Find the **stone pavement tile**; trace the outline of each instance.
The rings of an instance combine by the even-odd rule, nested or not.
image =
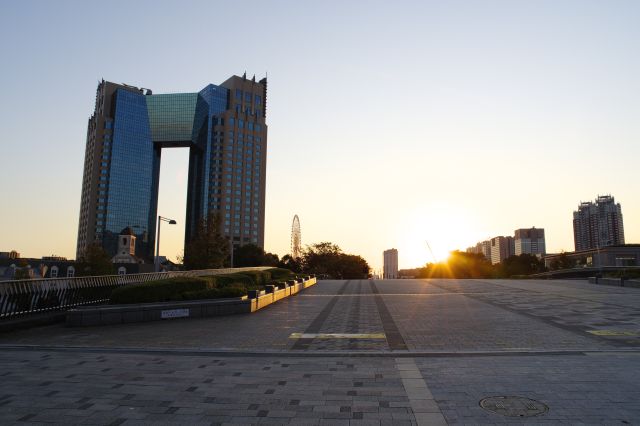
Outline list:
[[[447,422],[442,414],[438,412],[439,413],[415,413],[415,417],[416,421],[419,426],[446,426]]]
[[[342,420],[338,419],[321,419],[319,423],[319,425],[324,426],[349,426],[350,422],[350,420],[346,419]]]

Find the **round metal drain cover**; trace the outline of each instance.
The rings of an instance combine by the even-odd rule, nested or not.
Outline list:
[[[522,397],[514,396],[494,396],[485,398],[480,401],[480,406],[485,410],[505,416],[510,417],[529,417],[538,415],[548,412],[548,406],[538,401]]]

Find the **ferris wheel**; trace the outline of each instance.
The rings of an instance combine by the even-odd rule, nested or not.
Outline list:
[[[301,235],[300,222],[298,217],[296,213],[293,219],[291,231],[291,257],[294,259],[298,259],[302,256],[301,245]]]

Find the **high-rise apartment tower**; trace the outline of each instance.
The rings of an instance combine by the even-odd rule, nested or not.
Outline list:
[[[594,249],[615,245],[622,245],[625,243],[624,234],[623,219],[620,203],[616,204],[613,196],[608,195],[606,196],[598,196],[595,202],[583,202],[579,205],[578,210],[573,212],[574,243],[576,251]]]
[[[136,233],[136,255],[152,259],[154,247],[161,153],[163,148],[185,147],[190,149],[185,232],[186,241],[194,234],[198,221],[212,214],[219,214],[224,232],[237,245],[251,243],[264,247],[265,182],[267,142],[266,109],[267,80],[246,79],[246,75],[242,77],[233,76],[219,85],[210,84],[197,93],[153,94],[151,90],[103,81],[98,85],[94,112],[88,124],[77,247],[77,257],[81,256],[90,243],[98,243],[112,256],[116,253],[119,233],[128,226]]]

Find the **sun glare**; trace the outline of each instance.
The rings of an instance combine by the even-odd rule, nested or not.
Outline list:
[[[404,268],[423,266],[427,263],[439,262],[447,259],[452,251],[457,249],[464,250],[471,240],[470,233],[472,227],[466,218],[457,212],[458,209],[443,205],[439,205],[434,207],[416,210],[406,217],[402,224],[401,232],[402,238],[399,242],[399,264]]]

